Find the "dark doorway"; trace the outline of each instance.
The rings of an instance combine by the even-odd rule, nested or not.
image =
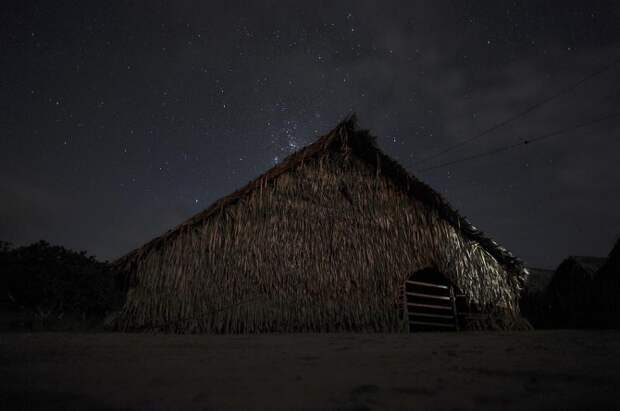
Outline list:
[[[405,318],[408,322],[410,332],[429,331],[459,331],[459,325],[456,304],[456,291],[448,279],[441,273],[433,269],[423,269],[410,275],[405,283],[404,292],[404,312]]]

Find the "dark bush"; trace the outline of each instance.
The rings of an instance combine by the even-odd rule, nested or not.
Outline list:
[[[0,243],[0,272],[1,280],[0,292],[5,293],[0,299],[11,302],[17,308],[30,311],[42,318],[50,317],[59,318],[69,316],[85,319],[102,318],[121,303],[121,294],[115,283],[115,275],[108,263],[99,261],[83,252],[75,252],[59,246],[54,246],[42,241],[24,247],[12,248],[6,243]]]

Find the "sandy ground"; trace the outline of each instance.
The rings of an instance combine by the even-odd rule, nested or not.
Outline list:
[[[234,409],[273,410],[353,410],[540,409],[553,410],[620,409],[620,331],[552,331],[550,332],[392,335],[360,334],[218,336],[179,336],[175,335],[38,333],[0,334],[0,409],[93,409],[190,409],[213,410]]]

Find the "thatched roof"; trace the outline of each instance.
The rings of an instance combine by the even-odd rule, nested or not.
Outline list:
[[[547,326],[554,328],[562,327],[575,328],[588,328],[596,325],[601,320],[600,316],[594,314],[594,307],[599,304],[598,300],[602,297],[598,282],[599,271],[607,259],[603,258],[586,256],[572,256],[565,259],[558,267],[546,291],[546,303],[549,308],[547,315]]]
[[[592,279],[595,275],[606,262],[606,258],[589,256],[568,256],[560,265],[556,271],[556,275],[563,275],[564,272],[574,272],[578,271],[588,278]]]
[[[331,131],[313,143],[288,156],[283,161],[240,189],[217,201],[203,211],[195,215],[183,223],[117,260],[114,264],[121,265],[135,257],[158,247],[166,241],[178,235],[183,229],[202,224],[206,220],[227,207],[236,203],[255,190],[268,185],[279,176],[331,150],[341,152],[345,151],[347,155],[353,155],[365,162],[392,181],[394,185],[411,198],[420,201],[438,212],[439,216],[444,219],[466,238],[476,242],[510,272],[517,273],[518,282],[522,284],[528,274],[522,262],[475,227],[455,209],[438,193],[429,186],[407,172],[402,166],[382,152],[376,145],[376,138],[366,130],[358,130],[354,115],[347,118]]]
[[[521,304],[522,312],[534,326],[548,328],[597,328],[620,327],[620,307],[617,296],[620,291],[620,240],[616,245],[607,258],[584,256],[570,256],[563,260],[553,274],[550,282],[542,289],[537,288],[541,285],[537,278],[542,274],[539,270],[529,269],[530,274],[526,288],[528,292],[522,297]],[[547,273],[542,273],[545,278]]]
[[[463,329],[518,329],[528,326],[519,314],[518,299],[527,273],[520,261],[472,226],[437,193],[380,151],[370,133],[356,129],[354,118],[349,118],[314,143],[300,150],[241,189],[220,200],[172,230],[116,261],[128,282],[127,301],[115,325],[119,329],[156,329],[180,332],[208,332],[403,331],[403,284],[413,274],[430,267],[440,272],[463,293],[465,304],[487,315],[481,321],[464,319]]]
[[[547,291],[550,295],[554,295],[558,298],[571,300],[587,292],[585,288],[590,288],[592,283],[601,267],[605,264],[606,258],[586,256],[571,256],[562,261],[556,270],[548,286]]]

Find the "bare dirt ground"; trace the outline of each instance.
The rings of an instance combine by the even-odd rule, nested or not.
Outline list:
[[[0,334],[0,409],[94,409],[190,409],[213,410],[233,409],[272,410],[443,410],[503,409],[552,410],[620,409],[620,331],[537,331],[539,332],[391,335],[375,334],[271,335],[232,336],[189,335],[34,333]]]

